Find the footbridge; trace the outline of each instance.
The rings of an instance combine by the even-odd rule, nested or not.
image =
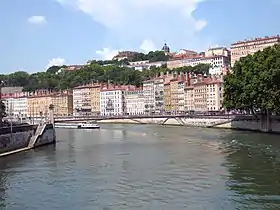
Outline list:
[[[161,118],[165,118],[169,119],[172,118],[176,119],[185,118],[194,118],[213,119],[227,119],[231,118],[231,119],[235,118],[235,115],[126,115],[124,116],[72,116],[60,117],[56,117],[55,120],[56,123],[67,122],[73,122],[90,121],[94,121],[120,119],[136,119],[155,118],[153,119]]]

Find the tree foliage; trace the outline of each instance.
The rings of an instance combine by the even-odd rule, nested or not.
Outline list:
[[[0,104],[0,126],[2,126],[2,120],[5,116],[6,118],[6,107],[3,101],[1,99]]]
[[[149,70],[140,71],[120,65],[110,64],[103,61],[91,61],[79,70],[68,71],[62,66],[55,66],[51,67],[45,72],[39,72],[31,74],[24,72],[17,72],[7,75],[0,75],[0,80],[4,80],[7,81],[7,86],[23,86],[25,91],[33,91],[37,89],[62,90],[72,88],[79,85],[86,84],[93,82],[110,82],[114,84],[128,85],[129,84],[133,85],[140,86],[144,80],[150,79],[158,75],[162,72],[165,73],[170,70],[165,67],[167,66],[159,67],[153,67]],[[200,64],[200,65],[193,67],[184,67],[171,70],[173,71],[184,72],[207,73],[209,68],[209,65]]]
[[[270,112],[279,113],[280,109],[280,45],[276,45],[264,49],[263,51],[259,51],[252,55],[249,55],[241,59],[234,65],[232,74],[226,75],[224,86],[224,106],[229,109],[237,109],[249,111],[253,113],[259,112],[262,113]]]
[[[169,60],[169,56],[167,55],[162,51],[151,51],[147,54],[141,53],[135,53],[135,55],[128,59],[129,62],[142,61],[149,60],[150,62],[165,61]]]

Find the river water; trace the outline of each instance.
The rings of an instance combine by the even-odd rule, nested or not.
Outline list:
[[[239,131],[147,125],[102,125],[101,129],[89,131],[64,129],[57,129],[57,144],[0,159],[0,209],[23,210],[36,210],[40,209],[47,210],[59,209],[76,210],[137,210],[175,210],[188,209],[192,210],[249,209],[259,210],[266,209],[280,209],[280,137],[278,136]]]

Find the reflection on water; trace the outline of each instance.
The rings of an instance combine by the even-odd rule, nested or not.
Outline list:
[[[5,209],[100,209],[146,209],[196,209],[280,209],[280,142],[278,136],[225,130],[160,126],[135,125],[103,125],[100,130],[71,130],[65,129],[57,130],[58,145],[39,149],[0,159],[0,208]]]

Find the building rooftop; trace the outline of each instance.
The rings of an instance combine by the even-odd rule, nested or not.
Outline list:
[[[280,41],[280,36],[279,35],[273,36],[268,37],[270,36],[260,37],[250,39],[246,39],[241,41],[238,41],[230,45],[234,46],[235,45],[247,43],[259,41],[266,41],[274,39],[279,39]]]

